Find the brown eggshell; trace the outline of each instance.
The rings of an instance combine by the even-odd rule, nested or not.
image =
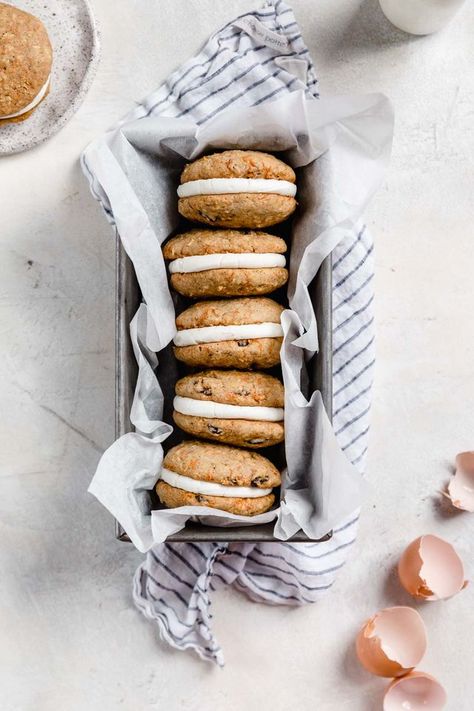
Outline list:
[[[437,680],[430,675],[423,672],[415,671],[395,680],[388,687],[384,697],[383,707],[383,711],[405,711],[409,709],[412,711],[442,711],[447,702],[447,695],[445,690]]]
[[[447,490],[444,494],[451,502],[458,509],[470,512],[474,512],[474,451],[468,451],[457,454],[455,462],[456,466],[455,473],[448,484]]]
[[[465,587],[467,583],[464,578],[464,569],[462,561],[451,544],[434,535],[426,535],[418,538],[407,547],[401,556],[398,567],[400,582],[407,591],[416,598],[424,600],[435,600],[446,599],[454,595]]]
[[[361,664],[371,673],[384,677],[399,677],[411,671],[421,660],[426,650],[427,643],[425,626],[421,617],[417,611],[412,608],[402,606],[383,609],[369,619],[358,634],[356,641],[356,651]]]
[[[403,587],[412,595],[420,599],[431,599],[434,594],[427,586],[426,582],[420,578],[420,572],[423,566],[423,560],[420,554],[420,549],[422,537],[416,539],[406,548],[401,557],[398,566],[398,572],[400,581]]]

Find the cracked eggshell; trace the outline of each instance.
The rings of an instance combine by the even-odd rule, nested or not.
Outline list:
[[[474,451],[468,451],[457,454],[455,461],[456,468],[454,474],[447,486],[447,490],[444,494],[456,508],[470,512],[474,512]]]
[[[410,594],[419,599],[432,601],[450,598],[464,588],[467,584],[464,577],[464,569],[462,561],[451,544],[434,535],[426,535],[418,538],[409,545],[403,553],[399,561],[398,570],[400,581],[403,586]]]
[[[414,668],[421,660],[426,650],[427,643],[425,626],[421,617],[417,611],[412,608],[399,606],[384,609],[378,612],[367,621],[359,633],[356,642],[356,651],[361,664],[371,673],[384,677],[398,677],[406,674]]]
[[[399,679],[395,679],[389,686],[384,696],[383,711],[405,711],[409,709],[412,711],[441,711],[445,706],[447,702],[447,696],[446,692],[439,682],[432,676],[423,672],[415,671]]]

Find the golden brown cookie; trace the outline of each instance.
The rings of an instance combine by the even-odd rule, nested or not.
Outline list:
[[[172,285],[177,292],[192,298],[247,296],[271,293],[285,284],[288,278],[288,273],[285,267],[286,261],[284,254],[287,248],[283,239],[263,232],[251,231],[197,229],[174,237],[164,246],[163,253],[166,259],[170,260],[169,267]]]
[[[246,298],[198,302],[180,314],[176,320],[177,332],[174,339],[174,351],[176,358],[192,366],[247,369],[254,368],[269,368],[279,363],[283,332],[279,319],[284,308],[271,299],[263,297]]]
[[[156,484],[156,491],[161,502],[168,508],[174,508],[182,506],[206,506],[222,510],[236,515],[253,516],[270,510],[275,500],[274,494],[270,494],[251,499],[245,498],[206,495],[193,493],[172,486],[161,480]]]
[[[271,154],[252,150],[227,150],[222,152],[207,155],[189,164],[184,168],[181,178],[182,182],[194,181],[200,179],[223,178],[277,179],[295,183],[296,177],[292,168]]]
[[[171,508],[189,505],[208,506],[241,515],[252,516],[270,509],[274,501],[273,487],[281,485],[280,473],[270,461],[257,453],[229,446],[195,441],[186,441],[172,448],[165,456],[156,489],[161,502],[166,506]]]
[[[39,19],[30,14],[5,3],[0,3],[0,123],[23,121],[29,117],[49,92],[52,57],[52,49],[46,29]]]
[[[292,214],[296,207],[296,177],[292,168],[273,155],[257,151],[229,150],[205,156],[186,166],[181,175],[181,183],[178,189],[178,209],[181,215],[190,220],[218,227],[239,228],[262,228],[282,222]]]
[[[176,383],[173,418],[176,424],[185,431],[194,436],[244,447],[253,448],[268,447],[284,440],[284,391],[282,383],[276,378],[263,373],[251,372],[209,370],[184,377]]]

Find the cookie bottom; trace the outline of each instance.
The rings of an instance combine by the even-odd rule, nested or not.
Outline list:
[[[182,216],[192,221],[221,227],[252,228],[262,228],[277,224],[288,218],[294,211],[297,204],[295,199],[291,197],[269,193],[234,193],[230,194],[210,195],[200,195],[178,199],[178,210]]]
[[[200,272],[186,273],[176,273],[171,275],[171,281],[173,288],[179,293],[190,298],[249,296],[267,294],[272,292],[284,285],[288,279],[288,271],[280,266],[271,268],[239,269],[226,268],[222,269],[213,269]]]
[[[275,500],[274,494],[268,494],[264,496],[255,498],[241,498],[214,496],[193,493],[174,487],[163,481],[159,480],[156,486],[156,492],[162,504],[169,508],[174,508],[182,506],[207,506],[238,515],[249,516],[253,516],[268,511],[272,506]]]
[[[259,339],[248,339],[214,342],[188,346],[174,347],[174,354],[177,359],[191,366],[198,366],[245,369],[260,368],[270,368],[280,363],[280,351],[283,338],[261,338]]]
[[[11,123],[16,123],[21,122],[27,119],[34,113],[47,97],[50,92],[50,85],[47,91],[41,101],[29,111],[19,116],[11,118],[5,119],[0,119],[0,126],[4,124]]]
[[[176,425],[189,434],[201,438],[253,449],[268,447],[284,441],[284,427],[283,422],[256,421],[231,419],[208,418],[186,415],[173,411],[173,418]]]

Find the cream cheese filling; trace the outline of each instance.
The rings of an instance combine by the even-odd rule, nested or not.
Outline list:
[[[49,75],[45,83],[33,100],[29,104],[18,111],[14,113],[6,115],[0,115],[0,120],[15,118],[25,114],[30,111],[38,105],[42,100],[46,94],[50,83],[51,75]]]
[[[169,263],[169,270],[171,274],[178,273],[189,273],[198,272],[216,269],[236,268],[251,269],[281,267],[285,267],[286,260],[284,255],[275,253],[214,253],[216,254],[199,255],[189,256],[175,259]]]
[[[208,343],[232,340],[238,340],[266,338],[283,337],[283,330],[280,323],[270,322],[252,324],[210,326],[204,327],[179,330],[175,335],[173,341],[176,346],[180,347],[197,345],[203,343]]]
[[[296,185],[288,181],[272,179],[230,178],[212,178],[210,179],[201,179],[187,182],[180,185],[177,190],[178,197],[182,198],[203,195],[245,193],[264,193],[277,194],[290,197],[296,196]]]
[[[179,396],[174,397],[173,406],[176,412],[185,415],[208,418],[231,419],[236,419],[260,421],[279,422],[284,419],[284,408],[256,406],[241,406],[222,403]]]
[[[189,492],[206,495],[236,498],[258,498],[270,494],[273,490],[270,488],[263,488],[239,486],[226,486],[213,482],[199,480],[184,476],[163,467],[161,470],[160,479],[172,486]]]

